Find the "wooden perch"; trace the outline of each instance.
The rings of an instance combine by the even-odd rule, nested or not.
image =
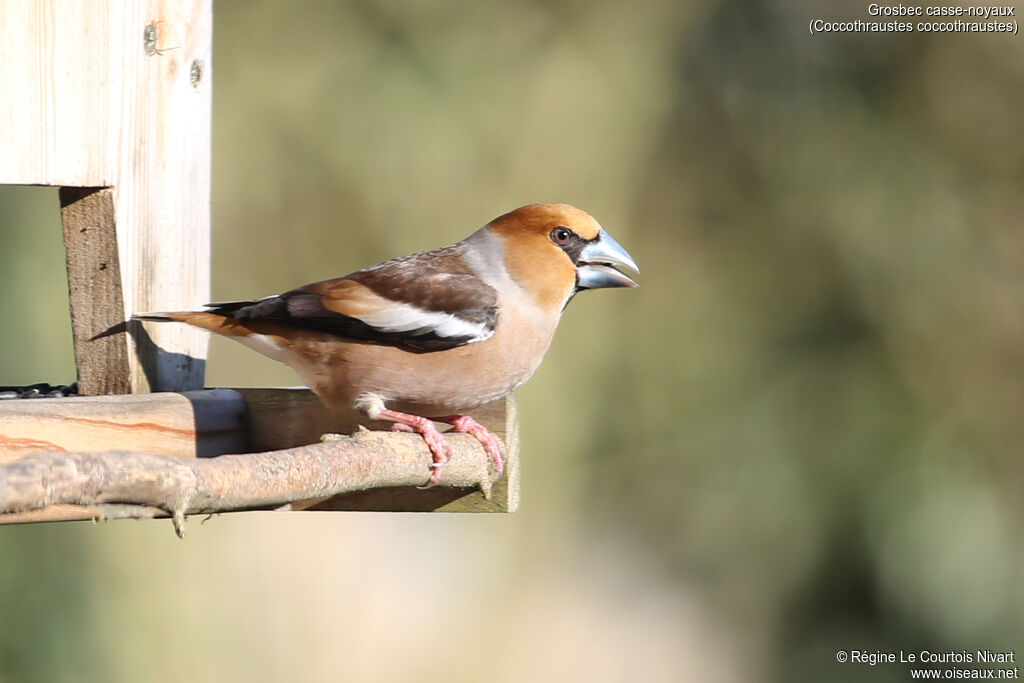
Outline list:
[[[430,452],[419,435],[389,432],[364,431],[317,444],[275,451],[204,458],[186,458],[129,451],[111,451],[96,453],[40,452],[0,465],[0,513],[20,513],[58,505],[83,505],[94,509],[94,517],[106,517],[105,504],[115,504],[114,516],[153,516],[157,511],[142,512],[136,508],[155,508],[171,515],[179,537],[184,533],[184,515],[278,507],[287,503],[327,498],[338,494],[389,487],[421,486],[429,477]],[[442,471],[440,487],[480,488],[489,498],[491,483],[487,456],[477,440],[467,434],[447,434],[453,448],[452,458]]]
[[[493,484],[489,499],[480,493],[488,488],[487,461],[478,442],[464,434],[448,434],[457,456],[443,472],[442,485],[426,491],[415,488],[427,480],[430,458],[420,436],[389,432],[390,424],[369,422],[357,414],[330,410],[307,389],[212,389],[196,392],[0,401],[0,524],[169,514],[183,495],[185,512],[236,510],[278,506],[291,502],[290,509],[311,510],[509,512],[517,509],[519,496],[518,423],[512,397],[475,409],[474,416],[506,444],[506,473]],[[338,442],[318,443],[324,433],[355,434]],[[361,424],[384,431],[360,432]]]

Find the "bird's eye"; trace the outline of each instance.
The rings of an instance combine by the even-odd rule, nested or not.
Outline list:
[[[551,231],[550,236],[554,243],[561,246],[567,245],[573,235],[572,231],[563,226],[558,226]]]

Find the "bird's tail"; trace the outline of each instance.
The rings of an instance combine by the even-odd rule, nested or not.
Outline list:
[[[159,313],[155,312],[146,312],[144,313],[136,313],[131,316],[131,320],[137,320],[165,322],[175,321],[174,313],[163,312]]]
[[[149,313],[138,313],[131,316],[130,320],[165,322],[190,322],[187,318],[189,314],[185,312],[176,313],[172,312],[151,312]],[[99,339],[123,332],[129,331],[128,321],[122,321],[99,333],[90,339],[94,341]]]
[[[191,323],[196,316],[201,316],[208,313],[205,311],[179,311],[175,312],[146,312],[133,314],[131,318],[133,320],[161,322],[178,322]]]
[[[234,336],[248,334],[249,330],[242,329],[238,322],[226,315],[211,311],[180,311],[178,312],[155,312],[137,313],[132,316],[132,320],[159,322],[180,322],[228,336]]]

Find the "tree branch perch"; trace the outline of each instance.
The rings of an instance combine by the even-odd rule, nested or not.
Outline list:
[[[321,443],[281,450],[204,458],[187,458],[130,451],[37,453],[0,465],[0,514],[37,510],[50,505],[63,504],[132,509],[141,506],[156,507],[171,514],[177,534],[183,535],[185,515],[263,508],[375,488],[421,486],[429,478],[430,453],[420,435],[391,432],[362,431],[353,435]],[[489,459],[477,440],[468,434],[446,433],[453,448],[452,458],[442,471],[440,487],[477,487],[490,496]]]

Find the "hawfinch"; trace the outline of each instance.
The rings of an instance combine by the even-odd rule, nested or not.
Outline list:
[[[456,244],[397,258],[339,278],[318,282],[262,299],[208,304],[205,311],[138,314],[134,319],[183,322],[233,339],[294,369],[305,383],[329,406],[361,410],[369,419],[391,421],[396,429],[421,433],[433,454],[433,471],[426,487],[436,484],[452,449],[432,421],[450,423],[455,431],[468,432],[481,441],[500,476],[503,465],[502,444],[477,421],[460,413],[506,396],[532,376],[549,347],[564,307],[579,290],[612,287],[636,287],[636,283],[613,266],[624,266],[639,272],[633,258],[586,212],[567,204],[532,204],[500,216]]]

